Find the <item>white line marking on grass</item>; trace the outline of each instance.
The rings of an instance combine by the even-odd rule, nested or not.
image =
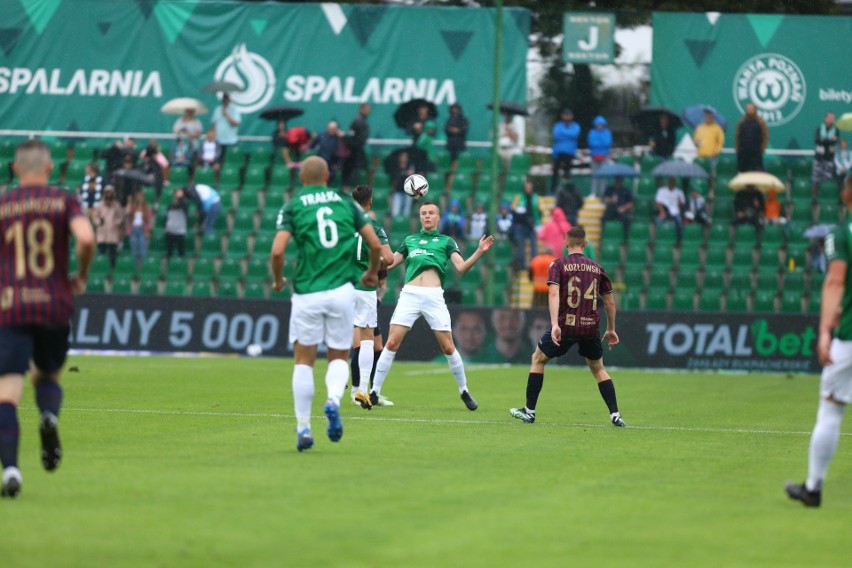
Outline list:
[[[510,364],[484,364],[482,365],[465,365],[465,372],[467,373],[499,369],[510,368]],[[411,371],[407,371],[401,374],[405,376],[431,375],[436,374],[450,374],[450,370],[442,365],[440,368],[434,369]]]
[[[446,419],[385,417],[372,414],[367,416],[349,415],[344,418],[348,420],[409,423],[489,425],[498,425],[529,428],[543,427],[570,428],[611,428],[610,424],[565,423],[553,422],[537,422],[535,426],[525,426],[513,420],[498,421],[494,420]],[[174,416],[196,416],[217,417],[294,419],[294,415],[279,413],[257,413],[202,411],[144,409],[76,408],[63,408],[64,412],[127,414]],[[772,435],[810,436],[812,432],[779,430],[726,428],[638,425],[628,426],[628,430],[669,431],[680,432],[718,433]],[[840,433],[844,437],[852,437],[852,433]],[[313,416],[315,420],[325,419],[321,416]]]

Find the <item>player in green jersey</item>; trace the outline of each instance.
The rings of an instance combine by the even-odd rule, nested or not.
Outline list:
[[[355,298],[355,326],[359,341],[354,349],[353,360],[357,357],[357,366],[353,361],[352,392],[353,400],[366,409],[370,409],[372,405],[369,395],[369,383],[374,361],[374,330],[378,324],[378,307],[377,286],[356,285]],[[393,262],[393,254],[388,243],[388,237],[382,226],[375,219],[369,218],[382,246],[382,262],[386,266]],[[355,261],[359,268],[364,270],[368,269],[369,249],[360,234],[355,233],[354,251]],[[372,206],[373,189],[368,185],[358,185],[351,196],[368,214]],[[356,365],[358,369],[358,377],[353,373]]]
[[[810,441],[808,476],[805,482],[800,484],[788,482],[785,488],[788,496],[810,507],[820,507],[822,486],[839,440],[842,421],[847,403],[852,403],[852,285],[852,222],[847,214],[847,219],[832,230],[825,240],[825,252],[828,263],[828,270],[822,289],[820,318],[817,351],[820,362],[824,366],[821,378],[820,398],[816,423]],[[852,175],[845,180],[841,198],[852,214]]]
[[[379,359],[370,398],[373,404],[377,404],[381,395],[381,390],[397,351],[410,328],[419,317],[424,316],[433,331],[455,377],[462,399],[469,410],[476,410],[478,404],[468,391],[462,359],[453,342],[450,315],[444,299],[442,286],[447,262],[451,262],[454,268],[461,274],[468,272],[486,251],[490,249],[494,241],[493,236],[482,236],[476,251],[466,260],[462,256],[456,243],[453,239],[436,231],[440,220],[439,208],[435,203],[426,201],[420,205],[421,232],[405,237],[404,242],[394,254],[394,260],[387,270],[391,270],[405,262],[405,283],[390,323],[389,336]]]
[[[360,280],[363,286],[376,286],[382,246],[366,215],[359,205],[349,196],[327,187],[329,173],[327,163],[320,157],[310,157],[303,162],[300,174],[304,186],[280,211],[277,221],[277,232],[272,247],[270,263],[274,279],[273,289],[280,292],[287,283],[282,274],[286,248],[291,238],[296,242],[299,260],[296,270],[289,328],[289,336],[294,345],[294,367],[292,380],[297,428],[297,448],[300,452],[313,446],[313,439],[310,428],[311,406],[314,393],[313,367],[316,359],[318,344],[324,341],[327,345],[328,367],[325,379],[328,393],[324,411],[328,420],[328,436],[333,443],[339,441],[343,433],[339,404],[348,380],[348,361],[354,317],[355,290],[353,284],[358,281],[359,268],[353,260],[350,244],[353,235],[358,233],[370,249],[369,265]]]

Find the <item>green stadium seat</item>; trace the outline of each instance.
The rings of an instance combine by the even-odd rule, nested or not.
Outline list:
[[[134,258],[128,252],[124,254],[119,253],[116,261],[116,265],[113,271],[114,275],[121,277],[130,277],[136,273],[136,263]]]
[[[174,256],[172,258],[168,259],[165,268],[165,273],[169,278],[180,277],[185,279],[188,272],[188,268],[189,264],[186,258],[182,258]]]
[[[189,171],[187,167],[179,166],[170,168],[169,179],[171,187],[185,187],[188,183],[189,175]]]
[[[654,241],[657,244],[671,248],[676,241],[676,232],[674,223],[667,222],[657,226],[656,231],[656,235]]]
[[[110,266],[108,258],[106,255],[98,254],[93,260],[90,269],[90,274],[104,277],[112,272],[112,268]]]
[[[761,243],[763,247],[772,246],[776,248],[780,248],[784,241],[784,227],[779,224],[768,224],[763,227],[761,238]]]
[[[679,287],[674,290],[672,301],[672,311],[694,311],[694,288]]]
[[[198,251],[198,256],[221,256],[223,249],[223,243],[220,237],[214,235],[209,237],[204,237],[201,242]]]
[[[780,262],[779,257],[779,247],[771,244],[765,244],[761,247],[758,262],[759,266],[764,267],[778,267]]]
[[[256,254],[250,258],[249,257],[246,273],[246,280],[261,280],[266,281],[271,279],[271,275],[269,263],[269,257],[266,255]],[[288,252],[288,257],[291,256]]]
[[[661,265],[670,268],[674,265],[674,250],[672,244],[658,241],[656,245],[653,248],[651,260],[652,265]]]
[[[243,288],[243,297],[248,298],[266,298],[266,280],[252,279],[251,280],[247,279]]]
[[[601,245],[601,256],[600,260],[602,265],[606,268],[609,267],[609,270],[612,270],[620,264],[620,243],[609,240],[605,240]]]
[[[777,295],[777,291],[773,289],[759,289],[755,292],[754,301],[754,312],[775,313],[775,302]]]
[[[798,241],[791,241],[787,243],[784,256],[785,258],[784,263],[789,269],[790,263],[790,259],[792,258],[794,262],[793,268],[803,268],[808,266],[807,259],[808,252],[807,251],[809,245],[807,241],[802,242]]]
[[[232,189],[240,186],[240,171],[238,167],[226,164],[220,171],[220,176],[219,187]]]
[[[817,220],[818,224],[837,224],[840,220],[840,209],[836,206],[830,206],[820,205]]]
[[[477,156],[469,152],[462,152],[459,156],[457,170],[457,172],[469,172],[467,173],[478,171],[479,165]]]
[[[209,280],[203,279],[204,280],[194,279],[190,288],[189,295],[195,297],[209,297],[213,296],[212,287]]]
[[[637,187],[637,195],[645,197],[654,197],[657,189],[657,184],[655,178],[643,174],[638,180]]]
[[[802,177],[796,177],[793,179],[791,192],[795,197],[795,195],[804,196],[807,192],[808,194],[811,192],[812,184],[809,176]]]
[[[754,264],[753,257],[753,248],[748,243],[740,244],[739,241],[733,251],[733,255],[731,265],[737,269],[746,270],[750,270]]]
[[[103,276],[97,275],[91,275],[87,282],[86,293],[101,293],[105,292],[105,280]]]
[[[626,261],[629,263],[640,263],[644,265],[648,262],[648,257],[647,253],[648,247],[645,242],[631,240],[628,242],[627,247]]]
[[[642,222],[646,222],[652,220],[654,217],[654,197],[635,196],[634,201],[634,224]]]
[[[649,287],[660,287],[667,291],[671,284],[672,269],[670,264],[658,263],[652,263],[649,270]]]
[[[604,243],[612,243],[617,244],[621,242],[623,238],[623,227],[622,223],[614,221],[603,223],[603,232],[602,239]]]
[[[697,284],[700,266],[697,253],[687,258],[682,257],[677,270],[677,277],[676,281],[678,286],[683,285],[692,286]]]
[[[749,292],[746,290],[731,287],[728,291],[726,297],[726,312],[746,312],[748,309],[748,302]]]
[[[207,167],[200,167],[195,170],[194,182],[197,184],[202,184],[211,186],[215,186],[215,173],[213,168]]]
[[[283,164],[275,164],[270,171],[270,181],[269,183],[270,187],[283,188],[289,188],[291,181],[291,177],[290,168]]]
[[[802,313],[802,304],[803,297],[801,291],[793,290],[784,290],[781,297],[781,311],[785,313]]]
[[[489,277],[493,279],[495,289],[498,287],[505,288],[511,281],[511,275],[509,271],[508,266],[500,264],[495,264],[491,269]]]
[[[727,247],[710,242],[709,241],[705,251],[705,266],[708,268],[724,269],[727,261]]]
[[[237,287],[236,280],[222,280],[220,279],[217,286],[216,295],[218,297],[225,297],[236,298],[238,295],[238,291]]]
[[[238,259],[229,256],[222,259],[218,277],[220,282],[225,281],[235,282],[243,276],[242,262]]]
[[[642,174],[649,174],[661,161],[661,159],[651,154],[643,154],[640,160],[640,166]]]
[[[731,288],[746,291],[751,291],[753,287],[752,278],[752,271],[740,269],[739,270],[735,269],[728,272],[728,287]]]
[[[239,196],[237,200],[239,209],[250,209],[254,211],[258,210],[260,206],[261,193],[252,189],[245,188],[236,194]]]
[[[782,272],[783,276],[783,290],[796,291],[801,294],[805,291],[805,271],[798,269],[794,271],[785,270]]]
[[[186,288],[187,288],[185,280],[181,279],[170,279],[166,281],[163,293],[163,295],[170,296],[184,296],[186,293]]]
[[[233,167],[238,170],[246,165],[246,163],[248,156],[242,147],[238,146],[229,146],[225,155],[224,168]]]
[[[702,290],[709,289],[721,289],[724,285],[724,271],[717,269],[705,269],[703,273],[703,283]]]
[[[645,262],[641,263],[630,263],[626,264],[623,273],[623,280],[627,287],[632,290],[640,291],[644,288]]]
[[[753,225],[747,224],[734,225],[734,233],[733,242],[738,246],[748,246],[753,247],[757,244],[758,238],[758,232]]]
[[[646,243],[650,240],[650,224],[644,220],[631,222],[629,239]]]
[[[250,161],[250,165],[255,166],[259,166],[264,168],[268,166],[272,160],[272,152],[269,146],[256,146],[249,151]]]
[[[729,223],[726,223],[718,221],[714,221],[710,228],[707,240],[708,245],[712,243],[716,245],[727,245],[730,239],[729,236]]]
[[[192,279],[210,279],[216,276],[216,265],[214,261],[211,257],[201,256],[194,261],[192,269]]]
[[[81,184],[85,174],[85,168],[89,161],[81,161],[75,160],[67,163],[66,172],[66,185],[71,188],[76,189]]]
[[[813,271],[810,274],[810,281],[809,288],[812,294],[821,295],[821,292],[826,274],[822,273]]]
[[[7,140],[0,140],[0,157],[10,160],[14,158],[17,145],[16,141],[5,139]]]
[[[268,257],[275,237],[275,233],[268,231],[261,231],[255,235],[254,244],[252,250],[252,255],[260,255]],[[293,256],[288,248],[287,255],[289,257]]]
[[[245,208],[239,207],[233,210],[233,217],[232,230],[247,231],[254,230],[255,224],[256,209],[251,207]],[[271,228],[274,229],[274,220],[273,218]]]
[[[116,294],[123,294],[127,295],[132,293],[132,282],[130,278],[126,277],[119,277],[112,280],[111,293]]]
[[[244,190],[246,187],[258,189],[266,187],[266,167],[257,165],[253,163],[246,168],[245,179],[243,185]]]
[[[736,174],[737,168],[737,159],[735,155],[731,154],[720,154],[717,167],[717,172],[719,176],[724,175],[730,177]],[[720,184],[716,187],[727,187],[727,182],[723,185]]]
[[[792,169],[794,176],[800,177],[798,176],[809,178],[811,174],[812,170],[812,158],[806,157],[801,157],[792,162]]]
[[[664,286],[655,287],[657,286],[651,288],[647,291],[645,303],[645,309],[649,311],[663,311],[668,309],[667,302],[668,304],[668,295],[667,290]]]
[[[684,226],[683,241],[685,243],[703,244],[704,238],[704,228],[701,224],[695,223],[690,223]]]
[[[286,200],[286,195],[285,191],[277,188],[270,188],[265,193],[264,208],[273,208],[277,213],[284,204]]]
[[[68,149],[68,143],[60,140],[53,140],[55,141],[46,142],[50,150],[51,157],[54,163],[60,163],[66,161]]]
[[[756,272],[755,285],[758,290],[770,290],[774,292],[778,290],[779,276],[779,268],[777,265],[770,267],[763,267],[759,266]]]
[[[512,155],[509,168],[510,172],[526,175],[529,171],[531,166],[531,155],[523,153],[521,154],[516,154]]]
[[[782,159],[776,156],[768,155],[764,157],[764,169],[769,173],[776,176],[783,181],[786,181],[788,170],[787,163]]]
[[[466,171],[457,171],[453,177],[452,188],[453,193],[468,194],[473,190],[473,182],[471,173]]]
[[[807,313],[814,314],[819,314],[821,307],[821,294],[815,291],[812,291],[809,296],[807,302]]]
[[[830,202],[836,203],[840,203],[839,188],[837,182],[833,180],[829,181],[824,181],[819,184],[818,189],[818,199],[824,199]]]
[[[641,305],[640,303],[641,299],[641,290],[639,289],[628,288],[622,293],[620,309],[623,310],[639,310]]]
[[[146,278],[140,281],[138,292],[139,295],[145,295],[150,296],[158,294],[159,284],[158,279]]]
[[[720,311],[720,299],[722,295],[722,288],[719,287],[713,288],[705,286],[702,291],[699,297],[698,307],[700,311]]]

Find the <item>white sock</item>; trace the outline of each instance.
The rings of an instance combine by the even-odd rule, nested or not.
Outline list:
[[[292,378],[292,384],[297,425],[298,430],[310,429],[311,411],[311,406],[314,394],[314,383],[313,368],[307,365],[299,364],[294,366]]]
[[[446,357],[448,361],[449,367],[458,385],[460,394],[467,390],[467,385],[463,361],[457,349],[451,355],[447,355]]]
[[[361,340],[360,345],[359,358],[358,360],[360,372],[360,386],[357,388],[367,393],[369,392],[369,384],[374,358],[374,340]]]
[[[826,476],[828,467],[837,447],[845,406],[821,398],[817,415],[817,420],[812,435],[809,454],[809,469],[806,487],[809,491],[821,491],[823,481]]]
[[[348,381],[349,375],[349,366],[347,361],[342,359],[336,359],[329,362],[325,380],[328,393],[328,399],[339,405]]]
[[[384,348],[379,358],[376,369],[372,391],[379,395],[384,382],[389,372],[396,354],[397,353]]]

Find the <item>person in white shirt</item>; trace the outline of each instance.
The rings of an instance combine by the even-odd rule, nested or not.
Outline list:
[[[836,173],[838,180],[838,186],[842,189],[845,177],[849,174],[852,169],[852,151],[849,150],[847,139],[841,138],[839,142],[839,148],[835,155],[835,163]]]
[[[195,150],[203,131],[203,127],[199,119],[195,117],[195,108],[187,108],[182,116],[176,120],[173,126],[173,132],[179,140],[185,140],[191,151]]]
[[[214,110],[212,117],[212,121],[216,134],[216,141],[220,144],[221,153],[220,160],[224,161],[228,148],[234,146],[238,143],[238,131],[241,121],[241,114],[231,103],[230,97],[228,93],[223,93],[221,100],[221,105]]]
[[[676,187],[676,181],[674,177],[668,177],[666,186],[658,188],[655,198],[656,213],[655,222],[658,226],[663,223],[671,221],[675,224],[677,242],[680,242],[683,235],[683,219],[682,217],[684,206],[686,202],[685,196],[682,190]]]

